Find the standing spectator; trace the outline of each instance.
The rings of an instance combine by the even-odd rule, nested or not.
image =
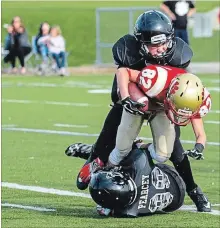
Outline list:
[[[191,17],[196,11],[196,9],[194,3],[191,1],[179,0],[181,1],[165,1],[161,4],[160,8],[170,17],[173,23],[175,33],[174,33],[176,37],[178,37],[185,41],[188,45],[189,43],[187,28],[188,17]]]
[[[50,29],[50,25],[46,22],[42,22],[40,26],[38,35],[36,37],[35,41],[35,45],[37,53],[39,53],[42,57],[44,65],[45,64],[47,64],[48,60],[48,48],[46,42],[47,38],[48,40]]]
[[[62,35],[61,34],[61,30],[59,26],[53,26],[51,29],[49,38],[47,42],[49,50],[49,52],[52,56],[56,63],[59,70],[60,75],[62,76],[66,75],[65,66],[66,59],[65,50],[65,41]]]
[[[20,17],[16,16],[17,17],[14,17],[10,25],[7,27],[8,35],[6,39],[7,41],[6,46],[5,48],[9,51],[8,55],[5,56],[4,61],[6,63],[10,62],[12,66],[12,72],[15,73],[17,72],[16,65],[16,58],[17,56],[19,60],[21,65],[21,74],[25,74],[26,72],[24,57],[27,55],[31,52],[31,46],[28,40],[28,36],[25,28],[22,22]]]

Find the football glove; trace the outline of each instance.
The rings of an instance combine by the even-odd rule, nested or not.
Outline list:
[[[127,97],[121,101],[123,106],[124,107],[126,111],[134,115],[144,115],[144,113],[138,109],[145,106],[145,104],[134,101],[129,97]]]
[[[96,209],[98,214],[102,216],[110,216],[112,212],[112,210],[107,208],[105,208],[99,205],[97,205]]]
[[[183,153],[185,155],[187,155],[191,157],[196,160],[203,160],[204,158],[203,154],[204,146],[200,143],[196,143],[194,149],[188,150]]]

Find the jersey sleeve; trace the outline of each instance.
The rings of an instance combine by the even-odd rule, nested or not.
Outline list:
[[[113,46],[112,50],[113,58],[115,62],[115,64],[119,66],[123,66],[125,65],[124,61],[125,55],[124,57],[125,53],[125,44],[124,37],[121,37]]]
[[[207,89],[208,88],[204,88],[204,98],[201,106],[200,107],[198,114],[195,114],[197,115],[193,118],[201,118],[208,114],[208,113],[211,109],[211,98],[210,94]]]
[[[122,37],[113,45],[112,52],[115,63],[119,67],[130,67],[139,61],[140,61],[141,57],[139,53],[139,44],[135,38],[135,37],[129,34]]]
[[[140,71],[140,72],[137,79],[137,83],[139,87],[147,96],[152,97],[158,94],[155,93],[151,94],[150,92],[154,86],[156,83],[157,85],[158,74],[157,69],[155,65],[149,65]]]
[[[165,5],[170,8],[170,1],[163,1],[162,3]]]
[[[194,7],[195,9],[195,6],[193,2],[191,1],[189,1],[189,8],[193,9]]]

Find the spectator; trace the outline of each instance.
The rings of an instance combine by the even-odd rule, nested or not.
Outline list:
[[[194,3],[191,1],[179,0],[181,1],[165,1],[161,4],[160,8],[170,17],[173,23],[174,29],[175,33],[174,31],[175,36],[180,38],[186,42],[188,45],[189,43],[187,28],[188,17],[191,17],[196,11],[196,9]]]
[[[12,24],[7,27],[8,34],[6,38],[5,47],[5,49],[9,51],[9,53],[5,56],[4,61],[6,63],[10,62],[12,66],[12,72],[15,73],[17,72],[16,65],[16,58],[17,56],[19,60],[21,65],[21,73],[24,74],[26,73],[25,63],[24,59],[26,55],[28,55],[31,51],[31,46],[28,40],[28,36],[25,28],[22,22],[20,17],[16,16],[17,17],[14,17],[11,23]]]
[[[62,76],[66,75],[65,66],[66,59],[65,50],[65,41],[62,35],[61,34],[61,30],[59,26],[53,26],[51,29],[49,38],[47,41],[49,52],[52,56],[56,63],[59,70],[60,75]]]
[[[50,25],[46,22],[42,22],[40,26],[38,35],[36,36],[35,43],[37,53],[38,53],[42,56],[43,60],[43,63],[47,64],[48,60],[48,48],[46,42],[47,38],[48,40],[50,29]]]

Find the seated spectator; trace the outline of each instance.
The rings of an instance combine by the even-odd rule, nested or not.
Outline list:
[[[21,65],[21,73],[24,74],[26,73],[25,63],[24,59],[26,55],[28,55],[31,51],[31,46],[28,40],[28,37],[27,32],[22,22],[20,17],[16,16],[17,17],[14,17],[11,23],[12,24],[7,27],[8,34],[6,38],[5,47],[5,49],[9,51],[9,53],[5,56],[4,61],[6,63],[10,62],[12,66],[12,72],[15,73],[17,72],[16,65],[16,58],[17,56],[19,60]]]
[[[53,58],[56,62],[57,66],[59,70],[60,75],[62,76],[66,75],[65,64],[66,60],[65,49],[65,41],[62,35],[61,34],[61,30],[59,26],[53,26],[51,29],[49,39],[48,37],[47,44],[49,49],[49,53],[51,54]]]
[[[38,53],[42,56],[43,62],[44,63],[46,64],[48,61],[48,49],[46,41],[48,38],[50,30],[50,26],[47,22],[43,22],[40,26],[38,35],[36,37],[35,42],[36,48]]]

